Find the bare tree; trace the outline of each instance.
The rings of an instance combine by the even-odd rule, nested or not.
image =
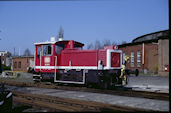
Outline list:
[[[94,49],[102,49],[103,48],[103,44],[102,46],[99,40],[96,40],[94,45]]]
[[[91,44],[88,44],[87,47],[88,51],[90,49],[94,49],[92,42]]]
[[[105,40],[101,42],[98,40],[97,39],[94,43],[94,46],[91,42],[91,44],[88,44],[87,49],[103,49],[105,45],[106,46],[110,46],[114,44],[115,45],[116,45],[115,42],[113,43],[112,44],[110,40]]]
[[[127,42],[126,41],[122,41],[121,44],[126,44]]]
[[[7,57],[11,57],[13,55],[9,52],[7,52]]]
[[[24,52],[24,54],[22,55],[26,56],[30,56],[31,54],[30,50],[27,48]]]
[[[15,48],[14,46],[14,51],[13,56],[17,55],[15,53]]]
[[[113,40],[112,45],[118,45],[118,44],[115,40],[114,42]]]
[[[95,41],[94,46],[91,42],[91,44],[88,44],[87,49],[103,49],[104,47],[105,46],[118,45],[118,43],[114,41],[112,42],[109,40],[106,39],[100,43],[100,41],[98,40]]]
[[[104,40],[103,43],[104,46],[108,46],[112,45],[110,40]]]

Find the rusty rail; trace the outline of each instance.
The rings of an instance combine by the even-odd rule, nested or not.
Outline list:
[[[72,99],[68,98],[62,98],[49,96],[45,95],[35,94],[19,92],[13,91],[13,95],[14,102],[21,103],[33,106],[35,107],[36,106],[40,108],[45,108],[49,109],[49,110],[54,112],[55,111],[61,111],[74,112],[72,111],[80,112],[85,111],[90,112],[90,111],[94,112],[109,111],[128,111],[126,112],[135,111],[151,111],[153,110],[148,110],[137,108],[129,107],[119,106],[107,104],[96,102],[81,100]]]

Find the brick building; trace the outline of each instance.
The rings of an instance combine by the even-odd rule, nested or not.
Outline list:
[[[18,57],[13,57],[12,60],[12,70],[15,71],[22,71],[27,72],[29,67],[33,67],[34,65],[34,56],[20,56]]]
[[[123,56],[127,55],[130,56],[130,59],[126,66],[127,66],[128,69],[137,69],[141,72],[146,73],[157,73],[160,75],[169,75],[169,72],[165,70],[166,65],[167,66],[169,67],[169,31],[167,30],[163,30],[165,31],[161,31],[148,34],[142,36],[134,39],[132,42],[133,43],[128,43],[120,45],[119,46],[119,50],[120,48],[123,52]]]

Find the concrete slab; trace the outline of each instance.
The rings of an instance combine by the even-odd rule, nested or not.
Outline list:
[[[125,87],[130,88],[133,90],[142,91],[156,92],[169,93],[169,86],[164,86],[150,85],[130,85]]]
[[[124,87],[127,87],[128,89],[128,87],[133,89],[134,90],[146,91],[157,92],[169,93],[169,77],[167,76],[163,77],[165,76],[137,76],[139,77],[134,76],[130,76],[128,77],[129,81],[128,79],[128,84]]]

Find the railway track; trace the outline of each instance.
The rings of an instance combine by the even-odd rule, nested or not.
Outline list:
[[[151,111],[153,110],[148,110],[136,108],[128,107],[119,106],[107,104],[96,102],[79,100],[67,98],[62,98],[49,96],[45,95],[35,94],[19,92],[13,91],[13,99],[14,103],[21,103],[25,105],[33,106],[34,107],[38,107],[40,109],[48,109],[48,111],[53,112],[57,111],[57,112],[61,111],[74,112],[80,112],[84,111],[89,112],[109,111],[124,111],[128,112],[133,111]]]
[[[151,99],[164,100],[169,101],[169,94],[167,93],[150,92],[144,91],[136,91],[127,89],[119,90],[109,90],[95,89],[83,87],[79,87],[63,86],[58,86],[54,84],[37,83],[36,84],[34,83],[19,82],[9,81],[3,81],[4,84],[9,85],[13,85],[23,87],[35,87],[44,88],[61,89],[65,90],[80,91],[90,92],[99,93],[115,95],[125,96],[136,97],[146,98]],[[1,84],[2,82],[2,81],[0,82]]]

